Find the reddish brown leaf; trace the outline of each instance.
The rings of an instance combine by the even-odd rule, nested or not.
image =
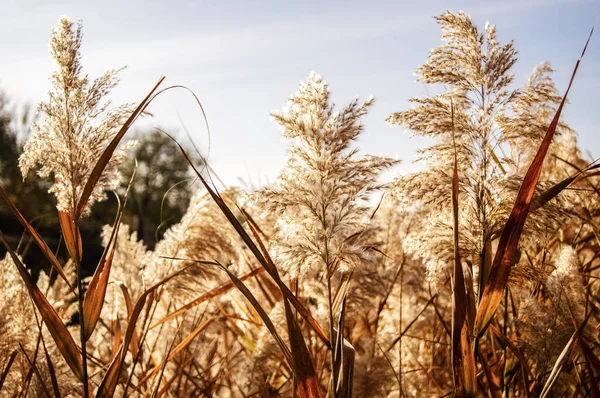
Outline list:
[[[86,340],[92,335],[101,313],[109,280],[110,273],[116,247],[118,234],[124,209],[127,202],[128,195],[135,176],[135,170],[130,180],[125,197],[125,201],[121,207],[120,203],[113,226],[111,235],[90,283],[87,290],[83,304],[83,310],[85,330],[85,338]]]
[[[83,378],[83,373],[82,356],[77,346],[68,330],[54,309],[47,300],[45,296],[35,284],[30,275],[16,254],[5,240],[4,236],[0,231],[0,239],[6,248],[17,268],[32,300],[38,309],[57,347],[73,372],[81,381]]]
[[[121,330],[120,321],[117,314],[116,319],[112,321],[112,325],[113,333],[112,331],[113,341],[113,345],[112,356],[114,357],[117,353],[118,352],[121,345],[122,339],[122,332]]]
[[[292,359],[293,370],[296,377],[296,396],[303,398],[318,398],[322,397],[322,393],[312,360],[296,318],[292,312],[288,299],[283,297],[286,316],[286,321]],[[278,277],[277,269],[270,256],[259,235],[254,223],[248,223],[250,229],[266,262]],[[340,346],[342,340],[340,338]]]
[[[559,122],[560,116],[580,63],[593,32],[592,28],[581,56],[576,64],[564,96],[547,130],[539,148],[525,176],[518,193],[512,210],[503,230],[483,293],[475,322],[475,334],[479,336],[483,335],[501,301],[507,284],[510,271],[513,264],[519,241],[530,207],[531,203],[547,152]]]
[[[99,398],[112,398],[118,382],[121,360],[121,351],[123,350],[123,346],[121,346],[114,356],[110,364],[108,369],[103,378],[98,390],[96,397]]]
[[[116,246],[115,235],[115,231],[118,231],[118,226],[113,229],[113,236],[111,236],[112,245],[109,242],[110,251],[106,257],[103,255],[90,283],[83,302],[83,315],[85,330],[85,340],[89,339],[93,332],[100,317],[105,298],[107,288],[109,280],[110,272]]]
[[[459,184],[456,147],[454,151],[454,163],[452,185],[453,234],[454,254],[454,273],[453,298],[452,329],[452,357],[455,391],[455,397],[476,397],[477,388],[476,367],[471,338],[471,325],[469,324],[468,309],[471,303],[474,303],[474,298],[470,301],[467,295],[467,289],[459,252],[459,210],[458,206]],[[454,111],[452,106],[452,123],[454,123]]]
[[[58,211],[59,220],[61,229],[63,236],[64,241],[68,251],[72,259],[77,262],[81,261],[82,255],[82,241],[80,232],[78,227],[72,217],[66,212]]]
[[[594,169],[600,168],[600,164],[597,164],[579,172],[572,176],[568,177],[556,184],[551,187],[542,193],[537,197],[533,199],[531,207],[531,211],[534,211],[541,207],[542,207],[554,198],[573,183],[580,180],[584,179],[595,174],[588,172]]]
[[[85,330],[84,332],[86,341],[92,334],[100,317],[105,298],[107,288],[109,281],[110,273],[116,247],[118,234],[124,209],[126,205],[130,190],[134,180],[137,168],[137,160],[136,162],[136,168],[132,174],[125,196],[126,197],[122,206],[119,200],[119,205],[112,229],[111,235],[90,283],[87,290],[83,304],[83,315]]]
[[[132,318],[133,312],[133,304],[127,288],[124,284],[120,283],[118,284],[123,294],[126,306],[128,319]],[[134,327],[131,338],[131,343],[128,348],[131,352],[133,357],[136,357],[137,355],[139,344],[139,339],[138,334],[136,329]]]
[[[293,367],[297,382],[297,388],[296,393],[299,398],[319,398],[323,396],[319,385],[318,378],[315,371],[311,357],[299,327],[293,313],[287,300],[284,299],[286,318],[292,358]]]
[[[0,193],[15,216],[31,236],[47,259],[49,260],[53,268],[55,268],[70,289],[74,291],[73,287],[70,283],[60,263],[54,254],[50,249],[42,238],[32,226],[28,222],[8,197],[4,190],[0,186]]]
[[[102,397],[113,397],[118,381],[118,376],[125,361],[127,353],[127,347],[133,346],[134,342],[132,338],[136,335],[136,327],[139,316],[145,306],[148,297],[155,292],[158,288],[188,269],[193,265],[189,265],[169,275],[149,288],[140,295],[132,309],[131,300],[125,285],[120,285],[126,299],[128,310],[128,323],[121,347],[112,361],[108,371],[101,384],[102,393]],[[137,356],[134,351],[137,353],[139,349],[139,342],[135,348],[131,347],[133,358]]]

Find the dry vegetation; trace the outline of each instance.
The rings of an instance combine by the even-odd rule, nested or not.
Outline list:
[[[433,136],[437,143],[421,152],[424,170],[381,186],[378,175],[398,162],[389,158],[360,154],[352,144],[363,131],[361,120],[374,100],[353,101],[337,111],[329,100],[329,87],[313,72],[281,111],[271,114],[291,144],[288,159],[276,183],[250,193],[233,187],[219,193],[205,172],[181,149],[197,177],[196,191],[184,217],[150,251],[121,219],[128,193],[123,194],[119,213],[101,232],[105,251],[92,277],[84,278],[81,271],[82,245],[78,224],[117,182],[117,166],[133,143],[118,146],[128,129],[160,92],[162,78],[140,105],[113,108],[105,98],[118,81],[114,70],[93,81],[82,73],[80,61],[81,27],[62,17],[52,36],[49,48],[59,67],[52,77],[53,89],[38,108],[42,114],[19,162],[24,176],[31,169],[52,178],[62,234],[71,259],[61,262],[18,209],[18,204],[2,189],[4,201],[53,266],[35,280],[22,262],[21,253],[0,236],[9,253],[0,263],[0,395],[10,397],[216,396],[385,397],[567,397],[600,396],[600,284],[600,208],[597,164],[581,156],[574,131],[558,119],[565,101],[552,82],[550,65],[542,62],[520,87],[510,72],[518,57],[513,43],[499,44],[493,24],[481,31],[466,14],[446,12],[437,18],[442,31],[442,43],[417,70],[418,81],[443,88],[441,94],[411,100],[415,107],[389,115],[388,121],[421,136]],[[371,193],[383,191],[382,202],[373,204]]]

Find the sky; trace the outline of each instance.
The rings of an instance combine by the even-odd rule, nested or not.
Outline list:
[[[141,126],[161,127],[186,140],[182,132],[185,126],[218,175],[228,184],[261,185],[274,180],[284,164],[288,143],[283,140],[278,126],[270,119],[270,112],[284,107],[287,99],[312,70],[319,73],[329,84],[333,101],[340,107],[357,97],[375,96],[375,104],[364,120],[366,130],[357,143],[362,153],[381,154],[399,158],[404,162],[385,178],[417,170],[413,163],[417,150],[429,144],[421,138],[413,138],[399,126],[390,127],[385,121],[390,113],[409,108],[408,98],[426,96],[429,88],[415,81],[414,70],[425,61],[430,50],[440,45],[440,30],[432,17],[447,10],[467,12],[481,29],[487,21],[496,24],[500,42],[514,40],[520,58],[514,68],[515,84],[522,84],[536,64],[548,60],[555,70],[554,79],[562,94],[600,8],[599,0],[544,0],[466,1],[422,0],[410,2],[396,1],[184,1],[180,0],[133,2],[112,0],[94,1],[0,1],[0,88],[16,106],[45,99],[50,86],[49,77],[55,67],[47,48],[50,35],[61,14],[83,22],[82,64],[85,72],[94,78],[110,68],[127,67],[121,74],[121,82],[111,97],[114,103],[139,102],[162,76],[166,76],[165,85],[185,85],[197,95],[206,111],[211,131],[210,140],[200,111],[192,95],[184,90],[174,90],[158,97],[149,109],[153,116],[142,121]],[[600,114],[598,95],[600,88],[600,38],[597,34],[591,42],[572,89],[563,119],[579,133],[580,147],[595,158],[600,156]]]

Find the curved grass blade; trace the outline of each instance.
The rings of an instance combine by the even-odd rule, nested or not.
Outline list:
[[[264,268],[272,277],[275,281],[284,298],[288,300],[301,315],[326,345],[331,349],[331,344],[329,339],[322,328],[309,312],[298,300],[294,294],[290,291],[288,287],[281,279],[276,267],[269,254],[259,235],[256,224],[253,222],[249,222],[248,225],[257,243],[264,262],[269,266]],[[253,241],[249,239],[250,243],[254,245]],[[243,215],[248,214],[242,210]]]
[[[121,360],[121,352],[123,349],[123,344],[121,346],[114,356],[111,362],[107,371],[104,376],[100,385],[98,389],[96,397],[99,398],[112,398],[114,394],[118,380],[119,373]]]
[[[154,87],[133,112],[106,148],[98,160],[89,177],[83,190],[75,211],[75,215],[74,219],[78,220],[86,206],[93,190],[122,138],[138,117],[142,114],[149,104],[154,94],[160,85],[164,81],[165,77],[161,77]]]
[[[213,317],[208,319],[202,323],[195,329],[191,332],[175,347],[171,350],[164,362],[165,364],[174,359],[178,354],[189,346],[189,344],[217,318]],[[142,380],[138,384],[142,384],[155,375],[162,369],[162,363],[161,366],[156,366],[148,371]]]
[[[579,339],[581,334],[591,315],[591,313],[589,313],[582,323],[575,331],[565,346],[563,350],[557,359],[551,372],[540,394],[540,398],[545,398],[549,395],[554,384],[558,378],[563,369],[564,365],[570,356],[571,353],[574,346]]]
[[[551,187],[532,200],[531,210],[532,212],[542,207],[568,187],[576,181],[592,176],[594,174],[588,174],[588,172],[596,168],[600,168],[600,164],[595,164],[597,165],[592,166],[585,170],[579,172],[572,176],[568,177],[556,184]]]
[[[553,368],[540,394],[540,398],[544,398],[547,397],[551,390],[558,377],[562,371],[562,369],[570,354],[577,337],[577,331],[571,337],[567,343],[563,350],[557,359]]]
[[[72,292],[74,293],[74,288],[69,281],[59,261],[43,239],[37,232],[28,222],[18,209],[12,202],[0,185],[0,193],[15,216],[31,236],[47,259],[49,260],[53,268],[55,268]]]
[[[35,362],[32,361],[27,354],[22,344],[20,343],[19,342],[19,346],[22,352],[34,373],[38,378],[41,386],[45,394],[48,398],[52,398],[52,397],[49,392],[40,372]]]
[[[111,362],[111,364],[101,383],[99,390],[102,393],[101,397],[113,397],[118,381],[118,376],[121,372],[122,367],[125,362],[128,349],[134,342],[132,338],[136,333],[136,327],[138,318],[144,308],[149,295],[155,292],[158,288],[179,275],[194,264],[190,264],[169,275],[143,292],[136,302],[130,312],[129,308],[131,307],[131,300],[125,286],[120,284],[126,298],[129,302],[128,307],[128,323],[121,347]],[[135,347],[135,352],[139,352],[139,345]],[[134,357],[133,352],[133,348],[130,348]]]
[[[154,324],[151,328],[154,328],[162,324],[171,320],[195,307],[232,289],[236,285],[230,281],[219,286],[200,296],[192,301],[166,316]],[[240,281],[244,281],[253,277],[265,271],[264,268],[257,268],[247,273],[240,277]],[[173,260],[178,260],[178,258],[164,257]]]
[[[305,306],[301,303],[280,278],[276,268],[266,260],[262,253],[241,224],[228,207],[220,195],[213,190],[195,166],[190,158],[184,149],[174,138],[168,135],[178,146],[180,150],[196,174],[215,202],[255,257],[277,284],[284,295],[315,332],[320,339],[331,349],[332,345],[327,335]]]
[[[132,334],[130,343],[127,348],[131,353],[134,358],[137,358],[140,345],[140,339],[137,328],[134,328]],[[132,315],[134,311],[134,307],[130,296],[127,288],[124,284],[119,284],[126,302],[127,312],[128,316],[127,319],[129,320]]]
[[[48,351],[45,342],[43,335],[41,332],[41,322],[40,325],[40,334],[42,345],[44,352],[46,360],[48,371],[53,389],[54,394],[56,398],[61,398],[60,390],[58,384],[58,379],[56,375],[55,368]]]
[[[127,316],[129,320],[133,313],[133,304],[129,292],[127,288],[122,282],[118,284],[123,294],[127,310]],[[131,352],[133,357],[137,357],[138,350],[139,344],[139,337],[136,329],[134,329],[132,333],[131,339],[131,343],[128,348]]]
[[[86,341],[90,338],[100,317],[108,285],[112,263],[117,245],[117,239],[123,212],[126,205],[129,192],[136,174],[136,170],[134,168],[125,196],[123,205],[119,204],[111,235],[108,243],[88,287],[83,304],[83,315],[85,330],[84,332]]]
[[[525,176],[518,193],[512,210],[503,230],[483,293],[476,317],[474,330],[477,336],[482,336],[492,319],[499,304],[502,299],[509,275],[515,256],[520,237],[528,214],[537,183],[539,179],[544,161],[555,132],[569,92],[594,30],[592,28],[580,57],[576,63],[564,96],[547,130],[539,148]]]
[[[292,368],[294,363],[291,352],[277,331],[274,325],[269,317],[258,301],[244,283],[240,280],[224,266],[217,262],[212,262],[227,274],[238,289],[248,300],[257,312],[272,335],[279,346],[285,358]]]
[[[30,275],[18,257],[6,241],[3,234],[0,231],[0,239],[11,256],[28,291],[30,296],[38,309],[55,343],[61,354],[75,375],[81,380],[83,379],[83,367],[81,354],[71,335],[62,321],[54,309],[40,290],[33,281]]]

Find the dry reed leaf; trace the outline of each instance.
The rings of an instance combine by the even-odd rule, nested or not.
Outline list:
[[[534,198],[532,202],[531,211],[534,211],[542,207],[547,203],[554,198],[573,183],[580,180],[590,177],[594,174],[588,172],[595,169],[600,168],[600,164],[596,164],[584,170],[578,172],[572,176],[568,177],[556,184],[551,187],[542,193],[536,198]]]
[[[49,260],[53,268],[55,268],[72,292],[74,292],[74,288],[70,283],[59,261],[43,239],[31,225],[27,221],[17,208],[8,197],[4,190],[0,186],[0,193],[15,216],[31,236],[47,259]]]
[[[46,346],[44,338],[41,329],[42,325],[40,322],[39,327],[40,337],[46,360],[47,365],[47,369],[51,379],[51,383],[53,388],[54,395],[56,398],[60,398],[61,396],[58,384],[58,380],[52,360]]]
[[[517,358],[519,361],[523,371],[523,377],[525,377],[525,381],[528,385],[527,381],[529,378],[533,378],[533,376],[526,359],[523,355],[519,347],[503,334],[498,327],[494,325],[490,325],[489,329],[492,333],[501,343],[509,348]]]
[[[297,321],[290,307],[289,301],[284,297],[284,303],[287,327],[293,366],[294,374],[296,378],[296,395],[301,398],[322,398],[322,393],[312,359]],[[276,268],[253,223],[248,223],[252,233],[266,261],[272,269],[276,272]]]
[[[121,355],[120,355],[123,348],[122,344],[121,346],[114,356],[104,376],[98,389],[96,397],[99,398],[112,398],[114,394],[118,380],[120,368]]]
[[[337,368],[337,377],[336,396],[343,398],[352,398],[354,378],[355,349],[343,335],[343,327],[346,311],[346,293],[341,301],[340,308],[340,313],[337,324],[337,328],[333,330],[336,333],[335,338],[335,368]]]
[[[286,299],[288,299],[293,306],[315,332],[320,339],[331,349],[331,343],[327,335],[310,312],[296,297],[289,289],[279,276],[276,268],[268,263],[254,242],[218,193],[213,190],[195,166],[181,145],[176,140],[171,137],[178,146],[180,150],[196,174],[215,202],[255,257],[277,284]]]
[[[556,361],[547,380],[543,387],[542,391],[540,394],[540,398],[545,398],[550,394],[552,387],[558,378],[565,364],[569,358],[574,346],[580,338],[581,334],[591,315],[591,313],[589,313],[582,323],[575,331],[567,343],[559,356]]]
[[[303,398],[322,398],[322,393],[312,359],[297,321],[291,309],[288,299],[284,297],[284,303],[289,340],[293,363],[294,374],[296,378],[296,396]],[[254,237],[256,240],[265,260],[271,269],[278,275],[276,268],[270,256],[259,235],[254,223],[250,222],[248,224]]]
[[[0,231],[0,239],[6,248],[18,270],[31,298],[39,311],[55,343],[61,354],[75,375],[81,380],[83,379],[83,372],[82,357],[80,351],[68,330],[54,309],[40,290],[33,281],[30,275],[16,254],[8,244],[3,235]]]
[[[232,282],[226,282],[208,292],[203,294],[175,311],[169,314],[154,324],[151,328],[154,328],[183,314],[193,308],[209,300],[227,292],[236,285]],[[265,271],[264,268],[257,268],[247,273],[240,277],[240,281],[244,281],[253,277]],[[171,259],[178,259],[176,258],[168,258]]]
[[[110,143],[106,148],[97,162],[89,177],[83,190],[75,211],[74,219],[77,221],[86,207],[87,203],[92,192],[106,166],[110,160],[120,141],[134,122],[145,110],[153,98],[154,94],[162,82],[164,81],[165,77],[161,77],[154,87],[142,101],[130,116]]]
[[[131,300],[125,286],[121,284],[125,297],[129,299],[128,310],[128,322],[126,331],[120,349],[112,360],[109,368],[103,379],[99,388],[99,396],[104,397],[112,397],[116,388],[118,380],[118,376],[125,361],[127,353],[127,348],[134,343],[132,338],[136,333],[136,326],[138,318],[146,303],[148,296],[153,293],[161,286],[185,271],[192,266],[191,264],[169,275],[143,292],[136,302],[135,306],[129,311],[131,307]],[[139,343],[135,349],[136,353],[139,351]],[[132,348],[132,354],[134,358],[138,356],[134,354]],[[127,389],[128,386],[125,386],[125,394]]]
[[[119,283],[118,285],[122,291],[126,306],[128,319],[131,318],[133,311],[133,305],[131,297],[127,288],[123,283]],[[139,344],[139,337],[136,329],[132,331],[131,343],[128,348],[131,352],[133,357],[137,357],[138,350]]]
[[[594,373],[594,369],[598,373],[600,370],[600,359],[596,356],[591,348],[587,345],[583,339],[579,341],[579,346],[584,355],[585,362],[589,377],[591,381],[589,384],[592,394],[593,398],[600,398],[600,391],[599,382]]]
[[[293,363],[294,373],[297,382],[296,391],[297,398],[321,398],[323,395],[319,384],[318,377],[315,371],[312,359],[309,352],[303,337],[299,326],[292,311],[288,301],[284,298],[285,313]]]
[[[454,281],[452,301],[453,305],[452,320],[452,359],[455,388],[455,397],[475,397],[477,392],[477,385],[476,366],[471,338],[471,326],[469,321],[468,312],[470,305],[474,303],[474,298],[468,299],[464,275],[459,252],[459,213],[458,205],[459,183],[456,148],[454,143],[454,161],[452,185],[453,238],[454,254]],[[454,111],[452,106],[452,125],[454,122]]]
[[[79,228],[76,224],[74,219],[67,213],[62,211],[58,211],[58,217],[65,244],[72,259],[78,263],[82,257],[82,240]]]
[[[0,391],[1,391],[7,376],[18,354],[18,350],[17,352],[16,350],[11,353],[4,369],[0,378]]]
[[[122,332],[120,324],[120,321],[117,314],[116,319],[112,321],[112,332],[113,342],[112,357],[114,357],[117,353],[121,344],[122,338]]]
[[[564,105],[580,64],[593,33],[594,29],[592,28],[580,57],[576,63],[564,96],[548,128],[537,152],[525,176],[518,193],[513,208],[502,232],[498,246],[483,293],[476,317],[474,330],[476,336],[481,336],[489,324],[502,298],[514,260],[520,238],[530,207],[537,183],[541,173],[542,166],[557,127]]]
[[[188,347],[191,342],[217,318],[213,317],[208,319],[202,323],[196,328],[191,332],[175,347],[170,351],[168,355],[165,359],[160,365],[161,366],[156,366],[147,371],[145,375],[138,384],[142,384],[158,373],[162,369],[163,365],[174,359],[177,355]]]
[[[570,339],[557,359],[553,368],[540,394],[540,398],[544,398],[547,397],[551,390],[558,377],[562,371],[563,366],[569,357],[577,336],[577,332],[575,332]]]
[[[127,203],[128,196],[136,173],[137,165],[136,160],[136,168],[132,174],[128,185],[123,204],[119,203],[119,205],[113,226],[111,235],[88,287],[83,303],[84,334],[86,342],[90,338],[100,317],[108,285],[112,263],[117,245],[117,238],[123,214],[124,209]]]
[[[221,269],[227,273],[227,274],[238,289],[246,298],[257,312],[265,325],[279,346],[283,354],[289,365],[293,368],[293,363],[292,354],[287,346],[277,331],[274,325],[269,317],[258,301],[244,283],[237,278],[234,274],[218,262],[212,263]]]
[[[107,246],[110,250],[107,256],[103,255],[90,283],[83,302],[83,308],[84,330],[86,342],[90,338],[100,317],[109,280],[110,272],[116,246],[116,233],[118,233],[119,226],[113,227],[113,233]]]
[[[34,373],[38,378],[41,386],[44,392],[48,398],[52,398],[45,384],[42,376],[36,363],[35,358],[33,362],[27,354],[22,344],[20,343],[19,342],[19,346],[22,352]]]

